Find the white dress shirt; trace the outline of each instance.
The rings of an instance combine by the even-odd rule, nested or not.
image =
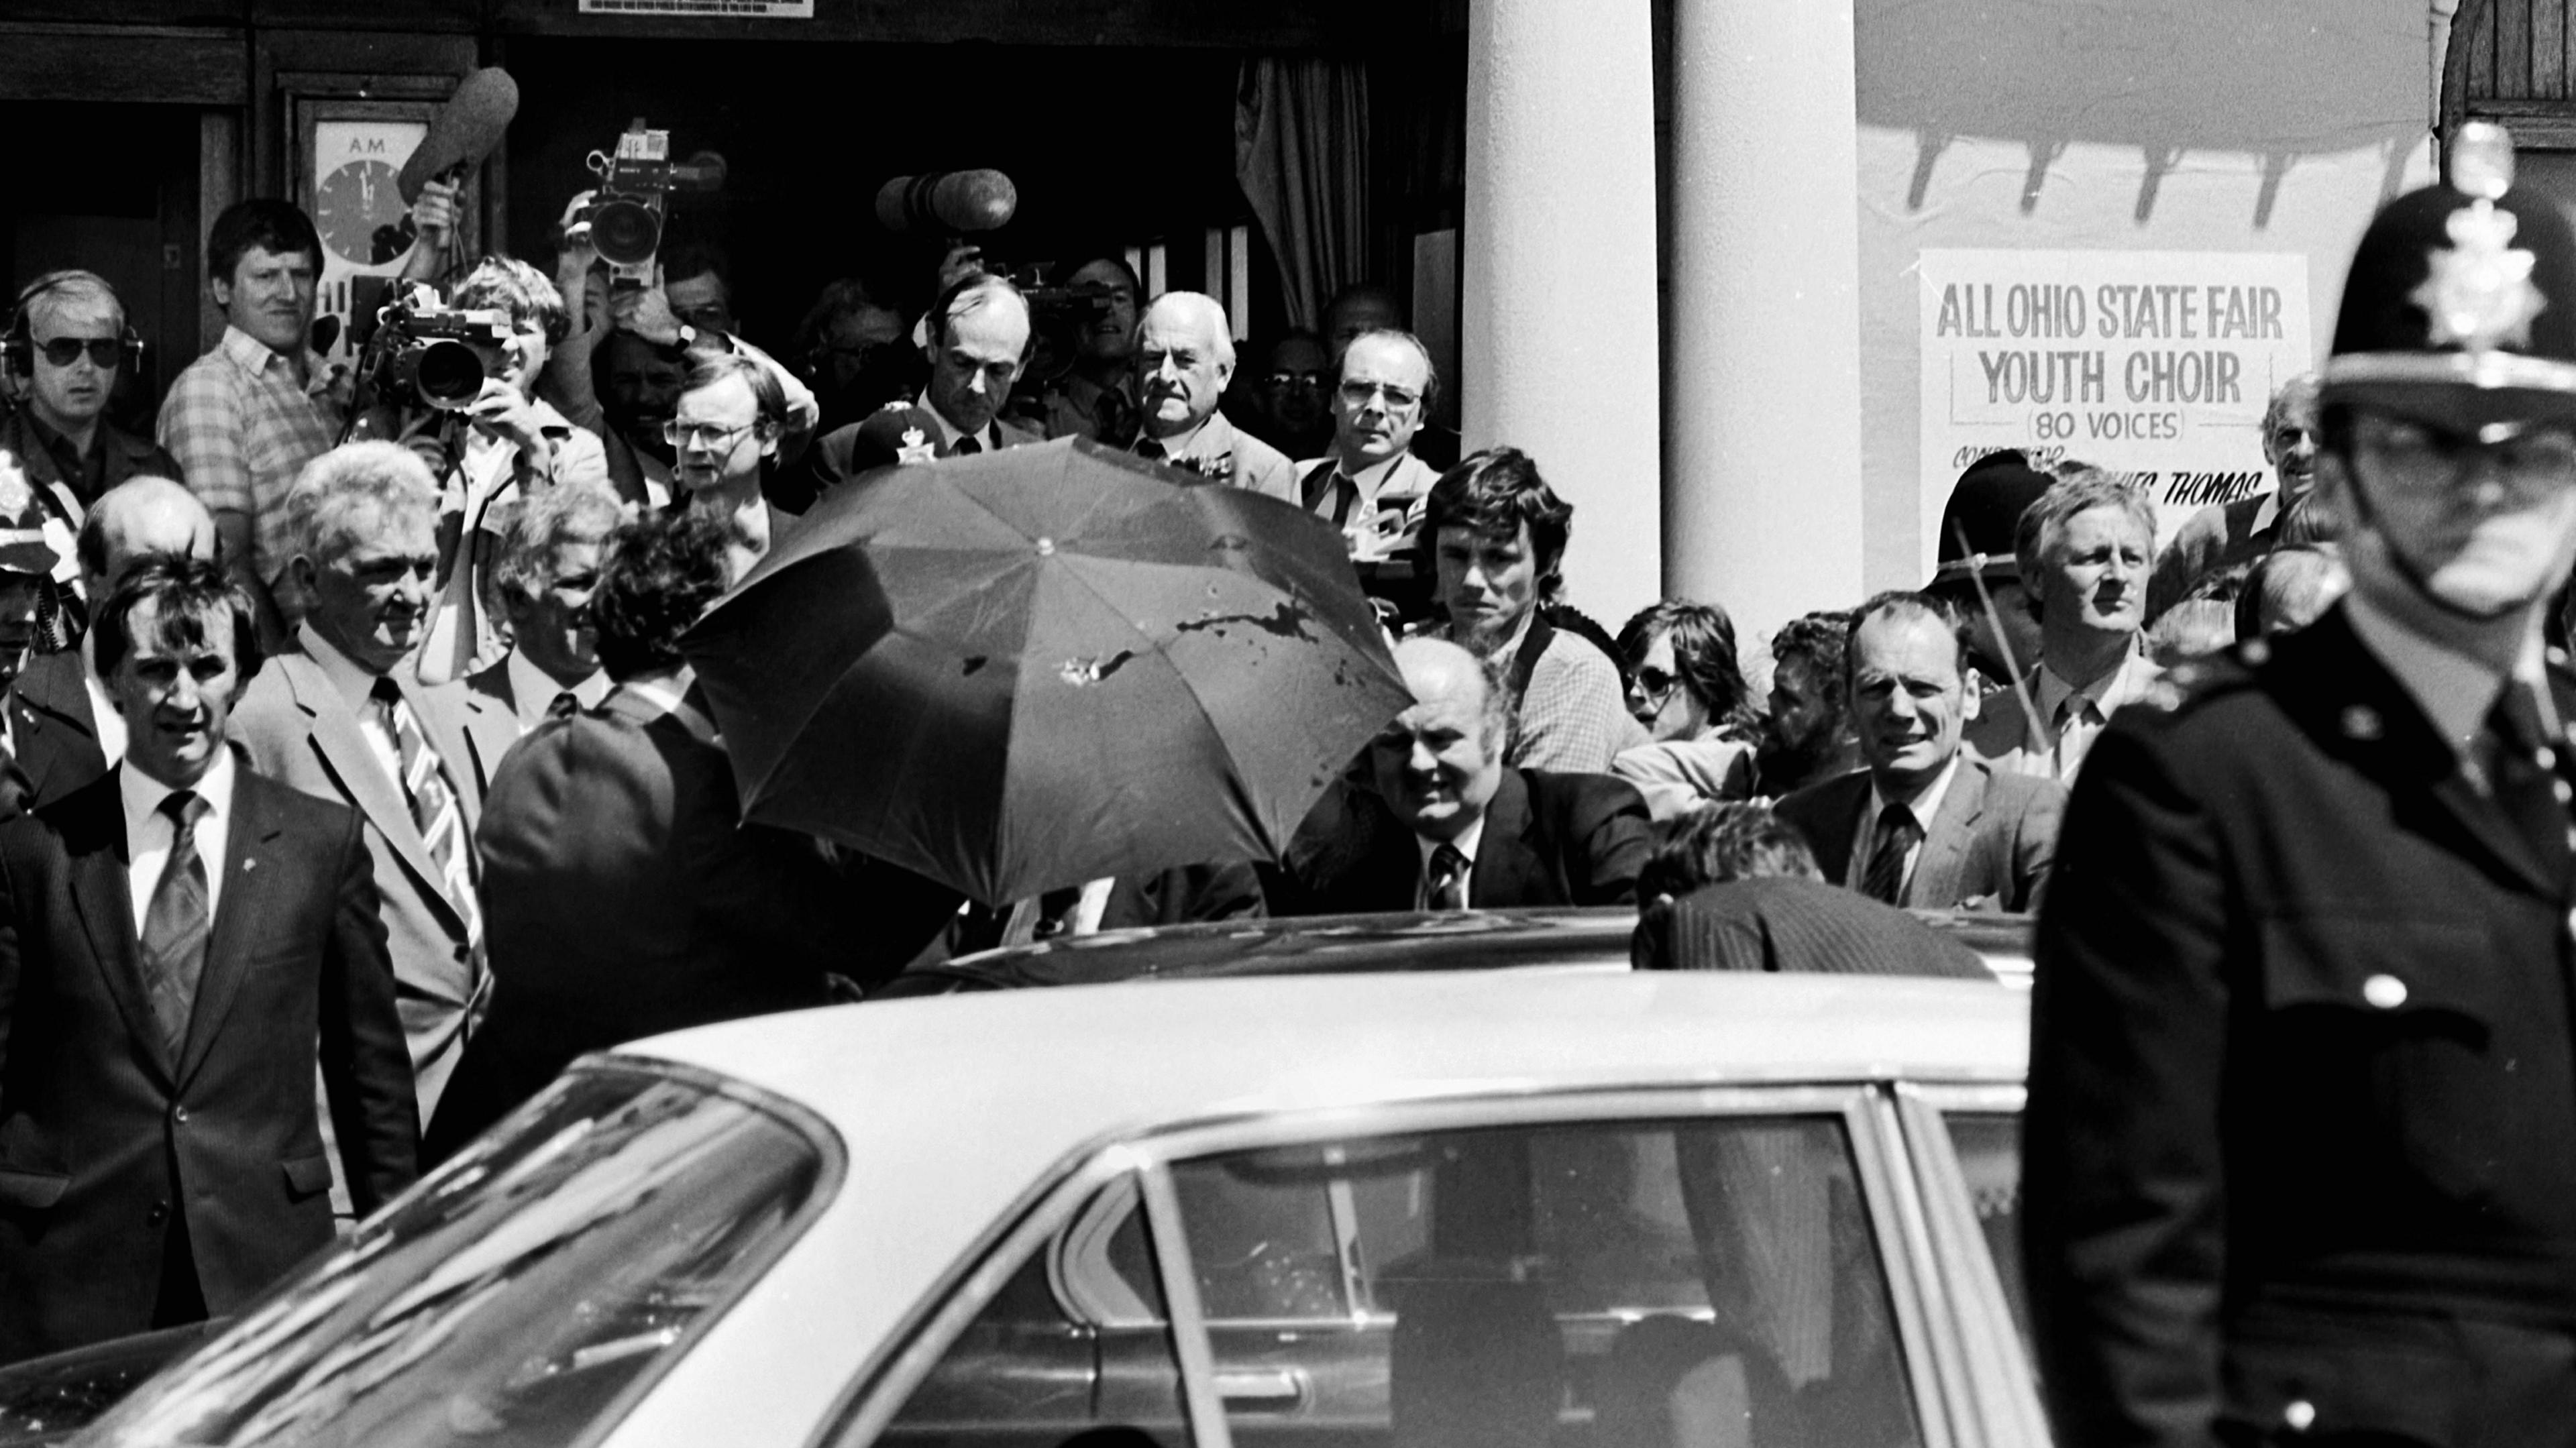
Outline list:
[[[1879,821],[1890,804],[1904,807],[1917,825],[1917,836],[1907,851],[1899,881],[1899,900],[1904,897],[1936,816],[1961,764],[1955,752],[1947,765],[1926,784],[1905,798],[1886,795],[1874,776],[1864,816],[1847,864],[1844,885],[1857,890],[1864,884],[1879,834]]]
[[[1466,862],[1458,878],[1461,901],[1471,901],[1474,869],[1486,820],[1481,814],[1453,840],[1443,841],[1417,835],[1416,840],[1420,863],[1415,900],[1416,910],[1434,909],[1430,899],[1432,861],[1434,854],[1445,844],[1457,850]]]
[[[969,435],[956,426],[933,404],[925,389],[916,399],[915,405],[930,415],[941,434],[944,446],[953,453],[959,438]],[[997,422],[989,421],[983,429],[974,435],[983,451],[997,451],[1002,447]]]
[[[2552,711],[2540,638],[2536,631],[2527,641],[2521,657],[2508,675],[2499,675],[2488,663],[2445,648],[2411,631],[2355,591],[2344,596],[2346,613],[2362,643],[2390,672],[2451,749],[2460,771],[2482,794],[2491,791],[2484,759],[2476,745],[2509,678],[2521,679],[2532,689],[2536,705],[2545,713]],[[2555,731],[2558,721],[2545,719],[2543,724]]]
[[[2067,682],[2043,664],[2037,675],[2034,702],[2049,738],[2054,777],[2071,785],[2091,745],[2120,707],[2150,693],[2164,671],[2134,643],[2122,663],[2108,674],[2080,686]]]
[[[515,717],[523,734],[545,721],[558,695],[569,691],[582,709],[597,708],[613,685],[601,668],[568,688],[526,658],[522,650],[514,648],[506,656],[506,675],[511,686]]]
[[[400,798],[408,799],[398,743],[387,729],[383,710],[373,695],[378,675],[372,674],[337,649],[307,623],[299,628],[298,641],[354,711],[359,730]],[[428,721],[422,720],[425,733]]]
[[[117,767],[126,835],[132,920],[139,939],[149,913],[150,901],[168,862],[175,840],[175,823],[160,807],[175,789],[133,768]],[[228,856],[229,823],[236,770],[229,745],[218,745],[215,759],[205,774],[189,789],[208,804],[196,821],[192,837],[205,870],[209,922],[219,907]]]

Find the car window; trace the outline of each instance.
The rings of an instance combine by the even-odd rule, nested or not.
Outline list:
[[[1051,1448],[1087,1433],[1086,1448],[1177,1448],[1191,1441],[1183,1425],[1179,1371],[1167,1325],[1100,1328],[1080,1320],[1058,1296],[1047,1253],[1062,1250],[1060,1241],[1032,1253],[948,1346],[874,1442],[891,1448]],[[1133,1274],[1138,1294],[1160,1314],[1159,1278],[1140,1214],[1128,1213],[1107,1252],[1122,1280]]]
[[[828,1147],[782,1115],[692,1081],[625,1069],[575,1072],[410,1198],[368,1223],[351,1244],[272,1298],[177,1370],[159,1377],[93,1427],[85,1442],[217,1445],[285,1442],[394,1448],[417,1444],[550,1445],[572,1442],[614,1415],[629,1388],[688,1349],[704,1318],[792,1237],[822,1200]]]
[[[2031,1348],[2032,1339],[2020,1244],[2021,1163],[2020,1120],[2016,1113],[1949,1111],[1943,1117],[2011,1312],[2026,1350]]]
[[[1888,1448],[1920,1441],[1887,1289],[1841,1117],[1602,1122],[1456,1131],[1227,1154],[1176,1164],[1174,1180],[1203,1295],[1251,1294],[1270,1304],[1309,1306],[1347,1289],[1359,1309],[1340,1332],[1251,1333],[1208,1313],[1217,1384],[1238,1443],[1408,1444],[1428,1442],[1588,1446],[1695,1440],[1710,1424],[1750,1425],[1750,1448],[1828,1441]],[[1336,1211],[1350,1217],[1347,1249],[1335,1256]],[[1203,1243],[1226,1250],[1217,1262],[1197,1262]]]

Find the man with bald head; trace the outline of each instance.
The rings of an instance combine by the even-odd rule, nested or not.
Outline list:
[[[1234,427],[1218,408],[1235,368],[1236,356],[1230,326],[1222,307],[1210,297],[1193,292],[1168,292],[1154,301],[1140,322],[1135,359],[1137,400],[1142,414],[1140,435],[1133,448],[1137,455],[1195,472],[1207,478],[1291,502],[1297,501],[1297,472],[1288,458],[1270,445]]]
[[[1336,783],[1290,843],[1277,915],[1629,903],[1653,842],[1647,805],[1633,787],[1611,776],[1519,770],[1503,763],[1511,732],[1509,696],[1492,665],[1444,639],[1416,638],[1398,644],[1394,657],[1415,702],[1373,740],[1368,754],[1370,790]]]
[[[31,805],[45,805],[100,777],[123,757],[127,740],[123,721],[98,670],[91,638],[85,634],[76,649],[32,657],[9,691],[5,712],[10,745],[33,789]],[[216,557],[216,524],[203,503],[181,484],[163,477],[135,476],[106,491],[87,512],[74,548],[83,594],[92,601],[104,600],[120,578],[140,561],[156,556]]]

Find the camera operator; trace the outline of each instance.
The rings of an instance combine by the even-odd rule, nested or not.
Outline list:
[[[659,256],[663,290],[672,313],[679,322],[700,331],[720,332],[738,339],[740,330],[731,307],[730,266],[721,249],[711,242],[696,241],[674,242],[667,240]]]
[[[1074,337],[1075,355],[1068,371],[1047,383],[1035,401],[1047,438],[1079,436],[1121,447],[1135,434],[1136,406],[1130,388],[1141,288],[1131,268],[1120,258],[1102,257],[1087,262],[1072,274],[1065,288],[1096,309],[1080,315]]]
[[[501,655],[507,646],[491,584],[492,567],[512,512],[523,499],[544,485],[577,481],[609,486],[606,458],[600,440],[534,394],[551,346],[565,335],[570,324],[561,296],[543,274],[516,259],[486,258],[454,289],[454,309],[503,313],[510,329],[500,366],[487,372],[478,395],[458,408],[434,407],[418,396],[383,399],[368,420],[368,432],[411,442],[441,478],[440,595],[417,667],[423,682],[433,684],[462,677]]]
[[[305,464],[335,445],[349,403],[345,370],[330,370],[309,343],[322,256],[319,238],[305,212],[282,200],[257,198],[235,203],[216,217],[207,239],[210,294],[228,323],[218,346],[188,366],[174,382],[159,412],[159,441],[178,461],[185,481],[214,514],[224,557],[255,602],[263,647],[282,645],[303,606],[285,567],[294,553],[284,497]]]
[[[675,477],[676,457],[664,434],[673,417],[690,368],[688,349],[651,342],[631,331],[614,328],[593,354],[592,369],[600,390],[598,403],[609,478],[622,501],[657,513],[670,507],[682,494]]]

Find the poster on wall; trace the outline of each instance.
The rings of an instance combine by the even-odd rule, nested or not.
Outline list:
[[[426,114],[420,120],[378,116],[359,119],[323,117],[312,122],[309,210],[323,244],[323,266],[317,294],[316,316],[337,316],[343,324],[330,354],[335,361],[348,359],[353,278],[398,275],[413,243],[405,224],[410,211],[397,186],[400,169],[427,132]]]
[[[1960,472],[1978,457],[2003,448],[2022,448],[2043,470],[2065,460],[2096,464],[2124,477],[2156,503],[2160,545],[2198,508],[2268,490],[2273,480],[2262,454],[2259,425],[2273,389],[2312,364],[2306,258],[2290,253],[1926,249],[1920,253],[1922,528],[1928,570],[1943,509]]]

